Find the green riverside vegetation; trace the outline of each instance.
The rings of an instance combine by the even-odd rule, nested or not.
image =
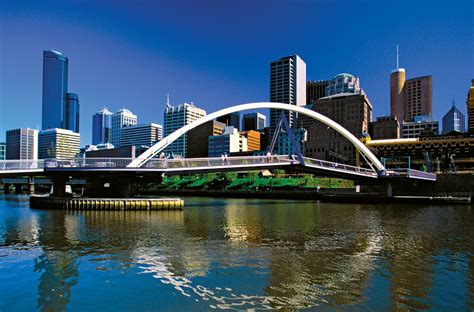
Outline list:
[[[253,191],[264,190],[287,189],[315,189],[319,186],[321,188],[350,188],[354,187],[353,181],[322,177],[317,177],[310,174],[289,175],[283,170],[274,170],[272,176],[261,176],[258,171],[248,173],[244,175],[234,172],[201,174],[199,175],[175,176],[164,177],[160,188],[168,190],[181,190],[185,189],[204,190],[220,190]]]

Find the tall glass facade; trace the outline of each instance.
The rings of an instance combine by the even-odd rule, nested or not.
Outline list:
[[[65,128],[65,123],[66,97],[68,81],[68,58],[63,55],[59,52],[51,50],[51,51],[43,51],[43,87],[42,110],[42,129],[61,128]]]
[[[111,141],[111,137],[112,117],[113,113],[106,108],[102,108],[100,111],[93,115],[93,123],[92,144],[94,145],[110,143]]]
[[[79,123],[80,119],[79,115],[80,108],[78,95],[74,93],[67,93],[66,96],[66,102],[65,119],[64,117],[65,123],[65,129],[71,130],[77,133],[79,133]]]

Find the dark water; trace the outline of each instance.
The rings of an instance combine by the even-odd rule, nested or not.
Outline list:
[[[186,198],[187,207],[181,212],[72,212],[31,210],[26,197],[0,195],[0,307],[0,311],[52,311],[71,310],[92,311],[142,310],[189,311],[220,309],[287,309],[376,311],[400,310],[472,311],[474,307],[474,217],[470,206],[399,206],[330,204],[290,201]]]

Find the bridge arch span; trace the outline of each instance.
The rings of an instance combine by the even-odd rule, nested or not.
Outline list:
[[[321,122],[339,133],[351,142],[356,148],[376,170],[380,172],[385,170],[384,166],[377,158],[362,142],[343,127],[329,118],[312,110],[302,107],[285,103],[267,102],[254,102],[256,103],[251,103],[236,105],[231,107],[225,108],[205,116],[175,131],[155,144],[129,164],[127,167],[136,168],[140,167],[148,160],[154,156],[180,137],[180,136],[197,127],[207,122],[228,114],[247,110],[264,109],[274,109],[285,110],[299,113],[310,117]]]

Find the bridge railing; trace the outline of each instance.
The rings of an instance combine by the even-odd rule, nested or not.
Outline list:
[[[254,156],[232,157],[220,157],[176,159],[163,159],[153,158],[148,160],[141,168],[175,169],[184,168],[190,168],[228,166],[238,166],[251,165],[266,164],[286,162],[293,162],[294,160],[287,156],[273,155],[269,156]]]
[[[386,176],[397,177],[397,176],[406,177],[410,177],[419,179],[423,179],[427,180],[436,181],[436,175],[437,174],[408,168],[401,168],[397,169],[388,169],[386,172]]]
[[[334,170],[350,172],[364,175],[377,177],[377,173],[374,170],[366,168],[359,167],[343,164],[316,159],[311,158],[303,157],[305,164],[310,165],[316,166],[329,169],[334,169]]]
[[[48,159],[44,160],[44,167],[47,168],[124,168],[134,159],[130,158],[74,158],[72,159]]]
[[[9,171],[7,170],[13,171],[24,170],[43,169],[44,167],[44,160],[1,160],[0,163],[0,171]]]

